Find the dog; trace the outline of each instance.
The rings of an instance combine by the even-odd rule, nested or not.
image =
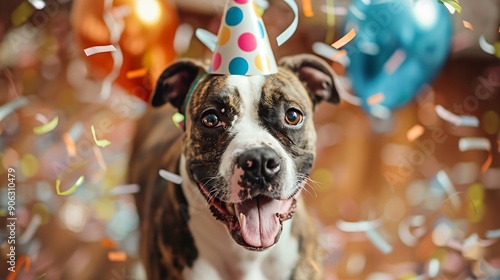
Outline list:
[[[199,61],[186,59],[172,63],[159,77],[151,98],[152,107],[139,122],[129,162],[129,182],[139,184],[140,190],[135,197],[140,220],[141,242],[141,257],[149,279],[321,279],[321,252],[314,227],[300,196],[307,184],[315,156],[316,133],[313,122],[313,112],[317,104],[323,101],[338,103],[340,99],[334,84],[334,74],[329,65],[316,56],[303,54],[282,58],[278,63],[279,73],[263,76],[243,76],[206,74],[208,66]],[[183,181],[179,186],[158,176],[160,168],[179,175]],[[176,111],[185,116],[184,131],[175,127],[171,117]]]

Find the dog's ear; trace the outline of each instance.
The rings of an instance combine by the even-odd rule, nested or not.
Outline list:
[[[178,109],[181,114],[182,112],[185,99],[193,83],[198,76],[206,72],[206,65],[194,60],[185,59],[174,63],[165,69],[158,79],[151,99],[152,106],[157,107],[161,106],[168,102]]]
[[[290,69],[301,81],[307,90],[314,105],[315,105],[322,101],[325,101],[333,103],[339,103],[340,99],[339,95],[334,84],[334,75],[333,70],[327,63],[317,56],[309,54],[297,55],[284,57],[279,61],[279,65]]]

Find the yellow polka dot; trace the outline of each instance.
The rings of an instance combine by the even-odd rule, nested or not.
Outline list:
[[[24,175],[29,178],[32,177],[38,173],[39,166],[37,158],[31,154],[27,153],[28,154],[23,155],[21,161],[21,170]]]
[[[255,57],[254,63],[258,70],[262,72],[266,72],[269,71],[269,67],[270,63],[269,57],[267,55],[259,54]]]
[[[500,119],[497,113],[493,111],[488,111],[483,115],[482,120],[482,124],[483,128],[488,134],[492,135],[496,134],[499,129],[500,125]]]
[[[221,30],[220,31],[218,42],[219,45],[222,46],[226,44],[229,40],[231,35],[231,31],[230,30],[227,26],[223,26]]]

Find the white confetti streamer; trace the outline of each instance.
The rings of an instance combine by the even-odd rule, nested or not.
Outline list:
[[[459,116],[454,114],[446,109],[440,105],[436,105],[435,110],[438,116],[447,121],[457,126],[476,127],[480,126],[479,125],[479,121],[477,117],[473,116]]]
[[[110,190],[108,194],[111,195],[119,195],[130,194],[139,192],[140,187],[139,186],[138,184],[128,184],[124,185],[120,185],[115,187]]]
[[[42,219],[39,214],[35,214],[32,218],[22,235],[20,236],[19,241],[20,244],[24,244],[31,240],[33,236],[41,224],[42,220]]]
[[[440,268],[440,264],[438,259],[434,258],[430,260],[428,266],[428,273],[429,277],[433,278],[437,276],[439,272]]]
[[[215,50],[217,43],[217,36],[210,32],[204,29],[198,28],[195,32],[196,37],[209,49],[213,52]]]
[[[325,58],[339,63],[344,67],[345,67],[349,66],[350,62],[349,57],[346,55],[340,56],[336,56],[336,54],[340,52],[340,51],[334,48],[327,44],[320,42],[317,42],[313,43],[312,48],[313,52]]]
[[[329,7],[325,5],[322,5],[321,7],[321,11],[327,14],[332,14],[341,16],[345,16],[347,14],[348,10],[344,7]]]
[[[342,220],[338,220],[336,223],[337,227],[341,230],[345,232],[364,232],[368,230],[378,228],[381,224],[380,220],[363,221],[355,222],[347,222]]]
[[[461,204],[459,197],[456,195],[454,195],[456,192],[453,184],[451,180],[447,174],[444,170],[442,170],[437,173],[436,178],[437,181],[443,188],[448,195],[451,202],[454,206],[454,207],[459,208]]]
[[[369,229],[366,233],[366,234],[368,238],[382,253],[386,254],[390,253],[393,249],[393,247],[385,240],[383,238],[377,231],[373,229]]]
[[[474,137],[464,137],[459,140],[459,150],[462,152],[472,150],[484,150],[488,151],[491,150],[491,145],[490,141],[486,138]]]
[[[405,60],[407,55],[406,56],[406,52],[402,49],[397,49],[391,56],[384,65],[384,69],[386,73],[390,74],[394,73]]]
[[[280,46],[288,40],[295,32],[297,28],[298,24],[298,7],[294,0],[284,0],[284,2],[288,4],[292,10],[294,14],[294,19],[288,28],[284,31],[276,38],[278,46]]]
[[[181,184],[183,180],[182,177],[176,174],[170,172],[163,169],[159,170],[159,175],[166,180],[171,182],[175,184]]]
[[[425,216],[419,215],[417,216],[412,216],[407,218],[399,224],[398,230],[399,236],[402,242],[409,247],[413,247],[417,244],[418,238],[420,238],[426,231],[425,227],[423,226],[425,222]],[[410,226],[419,227],[418,233],[413,235],[410,231]]]
[[[485,52],[489,54],[495,54],[495,47],[491,44],[487,42],[484,36],[485,35],[481,35],[479,39],[479,44],[481,49]]]
[[[7,103],[4,105],[0,107],[0,121],[2,121],[5,117],[9,115],[13,112],[17,110],[19,108],[24,106],[28,104],[28,99],[24,98],[26,97],[22,97],[20,98],[19,98]]]
[[[84,49],[86,56],[90,56],[95,54],[109,52],[114,52],[118,50],[112,45],[105,45],[103,46],[95,46]]]
[[[490,239],[493,239],[500,238],[500,229],[495,229],[497,230],[488,230],[486,233],[486,237]]]

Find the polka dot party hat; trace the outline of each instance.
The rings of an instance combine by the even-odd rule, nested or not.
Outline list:
[[[263,21],[260,15],[258,7],[253,0],[229,0],[227,4],[218,34],[218,39],[213,53],[210,67],[208,72],[214,74],[247,75],[265,75],[277,73],[278,70]]]

